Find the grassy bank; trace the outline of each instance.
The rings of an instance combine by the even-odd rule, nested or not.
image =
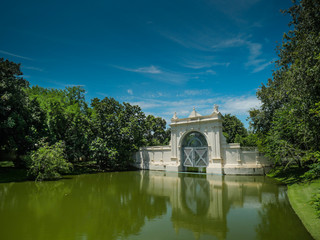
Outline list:
[[[288,185],[288,195],[291,205],[296,213],[299,217],[307,229],[316,240],[320,240],[320,218],[317,217],[315,209],[310,203],[312,198],[316,192],[318,192],[320,188],[320,179],[317,180],[310,183],[298,184]]]
[[[298,168],[297,166],[293,166],[289,168],[279,167],[272,169],[268,176],[276,179],[288,185],[288,195],[291,206],[299,217],[306,228],[310,233],[316,240],[320,240],[320,219],[317,215],[315,207],[311,203],[312,199],[316,193],[319,193],[320,189],[320,179],[309,182],[304,182],[303,175],[307,169]]]

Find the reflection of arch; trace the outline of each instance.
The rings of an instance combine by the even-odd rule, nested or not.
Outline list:
[[[181,180],[181,200],[182,206],[188,213],[193,215],[194,216],[205,216],[208,212],[208,211],[210,204],[210,185],[208,181],[204,178],[202,176],[196,177],[192,176],[194,177],[182,177]]]
[[[185,135],[182,139],[181,144],[182,150],[181,155],[182,163],[184,167],[207,167],[208,165],[208,144],[206,139],[204,135],[199,132],[193,131]]]

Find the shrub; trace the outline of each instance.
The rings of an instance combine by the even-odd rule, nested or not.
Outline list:
[[[91,143],[90,148],[92,158],[96,161],[100,168],[105,169],[109,169],[113,170],[119,168],[118,164],[119,162],[119,155],[116,149],[112,148],[109,148],[107,143],[101,138],[98,137]]]
[[[317,217],[320,218],[320,190],[318,193],[314,194],[314,196],[312,198],[310,203],[312,204],[316,211]]]
[[[306,181],[312,181],[312,180],[320,178],[320,152],[318,151],[310,153],[306,156],[306,162],[311,162],[312,164],[309,163],[308,166],[309,170],[301,177]]]
[[[35,151],[31,153],[29,166],[28,175],[33,177],[37,181],[55,179],[60,178],[62,173],[68,173],[73,165],[67,161],[65,155],[64,151],[65,149],[64,144],[61,140],[53,145],[49,146],[48,143],[44,143]]]

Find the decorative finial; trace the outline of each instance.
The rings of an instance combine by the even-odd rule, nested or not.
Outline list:
[[[193,111],[195,111],[195,107],[193,107]]]
[[[175,112],[172,118],[173,119],[177,119],[178,118],[176,112]]]
[[[214,106],[214,112],[217,113],[219,112],[218,108],[220,107],[216,104]]]

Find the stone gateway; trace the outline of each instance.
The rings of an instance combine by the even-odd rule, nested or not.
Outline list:
[[[162,146],[142,147],[134,156],[135,162],[135,166],[141,169],[157,170],[173,172],[181,172],[192,171],[205,172],[208,174],[231,174],[254,175],[263,175],[270,169],[271,163],[254,148],[241,148],[239,143],[227,143],[225,138],[222,133],[222,117],[216,104],[211,115],[201,116],[194,108],[188,118],[178,119],[176,112],[171,120],[171,140],[169,146]]]

